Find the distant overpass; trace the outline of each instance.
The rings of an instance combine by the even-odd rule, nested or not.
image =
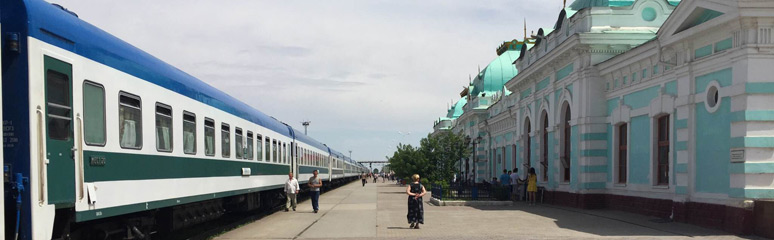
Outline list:
[[[389,163],[389,161],[384,160],[382,161],[358,161],[358,163],[363,164],[368,164],[369,168],[369,169],[373,169],[372,164],[376,163],[380,163],[385,164]]]

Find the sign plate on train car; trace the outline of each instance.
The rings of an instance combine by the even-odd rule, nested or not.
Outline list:
[[[91,156],[89,162],[90,166],[105,166],[106,162],[106,161],[105,157],[99,156]]]

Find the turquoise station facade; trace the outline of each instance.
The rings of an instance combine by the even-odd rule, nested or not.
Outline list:
[[[529,38],[504,42],[497,50],[497,57],[474,77],[447,114],[434,122],[434,134],[446,131],[464,134],[470,138],[475,153],[458,163],[462,176],[479,182],[499,176],[504,169],[518,168],[522,177],[529,168],[536,168],[539,186],[545,188],[545,202],[584,208],[612,208],[673,219],[742,234],[766,234],[764,229],[774,229],[774,217],[761,216],[774,197],[774,52],[772,33],[774,26],[774,2],[751,0],[689,0],[677,1],[655,0],[576,0],[560,11],[555,25],[539,29]]]

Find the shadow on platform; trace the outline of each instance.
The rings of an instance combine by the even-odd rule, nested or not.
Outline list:
[[[683,223],[677,223],[654,217],[612,210],[594,210],[576,209],[546,204],[529,205],[525,202],[516,202],[514,206],[470,206],[473,208],[484,211],[518,211],[552,219],[557,227],[606,237],[627,236],[660,237],[691,237],[730,236],[730,233]],[[758,239],[754,236],[739,236],[747,238]]]

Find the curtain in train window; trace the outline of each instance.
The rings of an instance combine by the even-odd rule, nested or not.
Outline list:
[[[273,140],[271,143],[271,155],[273,156],[272,159],[273,162],[277,162],[277,158],[278,160],[279,156],[277,156],[277,140]]]
[[[263,159],[263,150],[262,152],[263,144],[262,136],[257,134],[256,138],[256,151],[257,149],[256,159],[260,161],[261,160]]]
[[[271,142],[269,137],[266,137],[265,144],[264,152],[265,154],[265,161],[270,162],[271,160],[270,156],[271,148]]]
[[[235,132],[235,155],[237,159],[244,159],[244,150],[245,150],[243,146],[243,136],[242,129],[236,127]]]
[[[156,146],[158,151],[167,152],[172,152],[172,142],[173,138],[172,131],[172,109],[167,105],[156,103],[156,113],[155,117],[156,127]]]
[[[214,121],[210,119],[205,119],[205,126],[204,130],[205,136],[205,155],[210,156],[214,156],[215,154],[215,140],[214,142],[215,134]]]
[[[183,119],[183,146],[185,154],[196,154],[196,118],[194,114],[188,112],[184,112]]]
[[[252,160],[253,158],[254,147],[253,146],[253,133],[248,131],[247,138],[246,149],[245,154],[245,158],[249,160]]]
[[[141,101],[139,97],[125,93],[121,93],[119,97],[119,132],[120,144],[122,148],[140,149],[142,146],[142,134]]]
[[[231,157],[230,156],[230,145],[231,147],[230,140],[230,127],[229,125],[224,123],[225,124],[222,124],[221,136],[222,142],[222,157],[227,158]]]
[[[104,146],[106,142],[105,111],[105,96],[104,89],[101,85],[86,81],[83,86],[84,118],[84,139],[86,144]]]
[[[282,146],[282,151],[283,163],[288,163],[288,158],[289,154],[287,152],[287,148],[285,143],[283,143]]]

